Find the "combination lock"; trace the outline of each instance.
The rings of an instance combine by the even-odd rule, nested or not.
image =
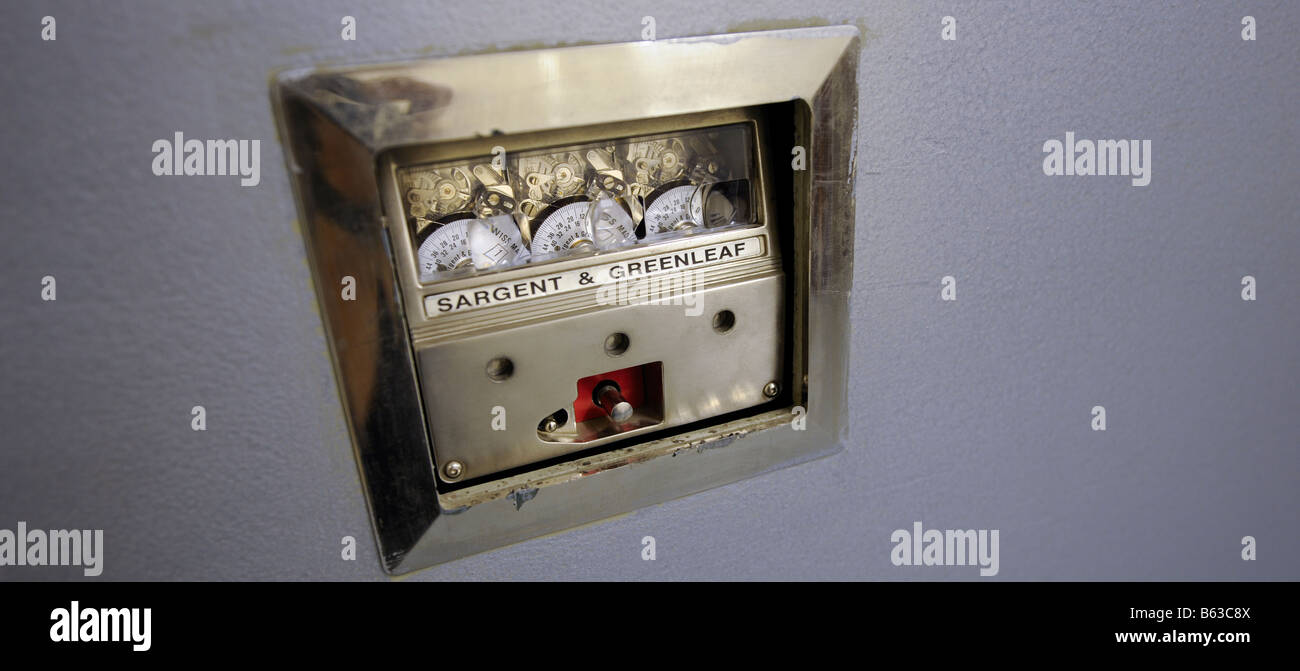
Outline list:
[[[762,390],[782,376],[783,269],[777,232],[765,222],[755,120],[514,151],[451,161],[392,163],[389,202],[401,207],[389,221],[405,223],[395,234],[411,237],[425,309],[411,326],[440,477],[448,483],[470,481],[590,448],[608,446],[772,401]],[[734,321],[728,329],[714,328],[712,315],[725,313]],[[499,408],[504,420],[483,422],[485,408]]]
[[[384,568],[396,574],[595,521],[832,452],[846,434],[849,291],[852,275],[859,35],[851,25],[420,59],[394,63],[284,71],[274,76],[272,97],[342,404]]]

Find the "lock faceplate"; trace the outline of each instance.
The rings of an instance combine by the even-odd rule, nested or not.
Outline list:
[[[769,268],[768,274],[738,283],[694,291],[691,297],[699,311],[672,305],[625,305],[446,342],[418,350],[419,370],[434,372],[421,377],[437,464],[458,461],[465,467],[464,479],[471,479],[655,431],[660,431],[767,403],[762,388],[769,382],[782,379],[784,277]],[[576,381],[624,365],[644,364],[662,361],[662,417],[644,426],[579,443],[560,434],[550,440],[537,435],[537,423],[563,407],[575,423],[574,408]],[[509,378],[496,382],[484,372],[486,363],[499,356],[509,356],[513,370]],[[630,342],[625,354],[609,357],[603,344],[608,334],[624,333]],[[710,317],[725,309],[736,315],[734,327],[719,334]]]

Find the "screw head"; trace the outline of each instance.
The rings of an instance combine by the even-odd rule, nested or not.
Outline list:
[[[444,465],[443,472],[445,477],[450,480],[460,479],[464,472],[464,467],[461,462],[453,460]]]
[[[559,427],[558,422],[553,418],[547,418],[543,425],[543,430],[548,433],[556,431]]]
[[[763,386],[763,394],[768,398],[775,398],[779,392],[780,388],[778,382],[772,381]]]

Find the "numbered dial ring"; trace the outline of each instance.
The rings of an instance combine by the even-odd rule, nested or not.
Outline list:
[[[463,267],[472,264],[467,223],[465,218],[441,225],[430,233],[419,246],[417,257],[422,277]]]
[[[600,225],[595,227],[594,235],[588,220],[588,213],[591,208],[591,201],[579,200],[562,205],[546,216],[532,234],[531,252],[538,255],[554,254],[584,247],[609,246],[621,240],[635,239],[635,226],[628,217],[603,219]]]
[[[489,220],[466,218],[446,223],[428,235],[420,246],[417,254],[422,277],[426,278],[436,273],[454,270],[472,265],[481,269],[514,263],[527,256],[512,223]]]
[[[684,184],[666,189],[651,197],[645,211],[644,219],[647,236],[661,235],[677,231],[686,230],[702,226],[704,221],[702,189],[689,184]]]

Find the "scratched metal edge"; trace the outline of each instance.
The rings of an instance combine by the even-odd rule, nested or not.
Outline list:
[[[548,470],[548,480],[512,479],[513,488],[480,501],[475,499],[439,521],[412,551],[397,573],[405,573],[550,534],[609,520],[630,512],[831,455],[844,450],[831,434],[808,428],[814,436],[791,441],[793,430],[780,428],[790,422],[789,411],[775,411],[764,417],[763,428],[713,431],[657,449],[655,454],[631,455],[627,449],[605,454],[603,460],[590,460],[589,472],[565,475],[561,466]],[[458,531],[484,524],[500,525],[504,520],[510,527],[488,541]],[[527,499],[520,506],[512,495],[527,491]]]
[[[294,200],[303,222],[301,229],[334,376],[381,562],[390,574],[440,514],[418,386],[414,384],[414,362],[404,321],[393,305],[374,305],[372,311],[387,328],[369,342],[350,342],[343,335],[346,325],[336,301],[326,300],[335,294],[335,285],[324,278],[322,269],[338,261],[340,250],[329,248],[322,240],[325,229],[348,229],[367,253],[350,252],[361,281],[373,278],[375,287],[393,289],[396,279],[382,269],[391,262],[383,251],[383,227],[340,220],[337,213],[366,208],[366,201],[354,202],[335,193],[324,207],[314,181],[315,157],[302,150],[307,117],[319,112],[286,82],[284,73],[271,80],[270,101],[288,170]],[[394,398],[405,398],[406,403],[358,403],[354,377],[345,372],[349,364],[373,371],[376,379],[363,392],[382,387]],[[335,141],[345,145],[359,140],[346,129],[326,124],[319,132],[337,134]],[[385,486],[389,481],[401,479],[409,484],[399,490]],[[377,355],[367,358],[367,345],[378,348]],[[358,294],[362,306],[375,297]]]

